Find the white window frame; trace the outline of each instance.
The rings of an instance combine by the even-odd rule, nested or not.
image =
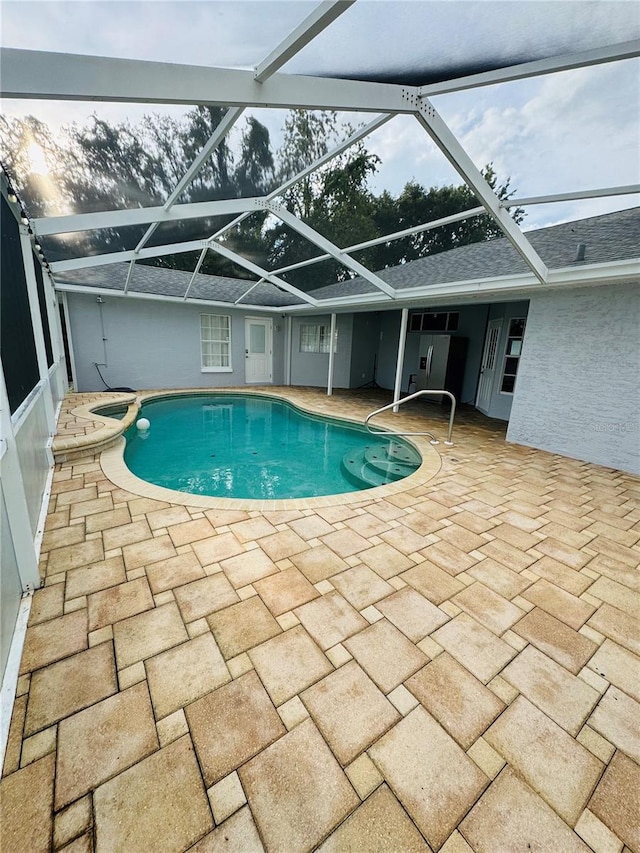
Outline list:
[[[516,316],[507,318],[506,339],[500,374],[499,387],[498,393],[501,395],[510,396],[514,396],[520,365],[520,361],[522,353],[522,348],[526,331],[527,316]],[[522,336],[511,336],[510,332],[512,321],[522,321],[524,325]],[[514,387],[512,391],[506,391],[502,390],[503,383],[506,375],[513,376],[514,382]],[[509,354],[509,343],[513,340],[520,340],[520,349],[517,355],[513,354]],[[506,374],[507,359],[517,359],[516,369],[515,373]]]
[[[329,324],[325,323],[302,323],[300,327],[300,352],[314,354],[330,354],[330,344],[331,328]],[[305,343],[305,336],[308,338]]]
[[[232,324],[231,315],[202,313],[199,315],[200,333],[201,373],[228,373],[233,371],[232,362]],[[224,365],[211,366],[205,365],[204,343],[213,343],[227,346],[228,365]],[[228,335],[226,341],[222,338],[204,338],[203,317],[214,317],[226,320],[228,329]]]

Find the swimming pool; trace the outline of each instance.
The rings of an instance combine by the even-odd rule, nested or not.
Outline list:
[[[301,498],[354,492],[397,481],[416,471],[423,459],[408,441],[371,434],[360,425],[308,413],[285,401],[262,395],[217,393],[209,395],[174,396],[150,401],[143,405],[140,415],[150,420],[151,426],[147,433],[140,432],[135,425],[127,430],[124,460],[130,471],[138,477],[159,486],[192,494],[229,498],[272,499]]]

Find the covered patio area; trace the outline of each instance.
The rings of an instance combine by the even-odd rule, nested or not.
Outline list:
[[[44,587],[34,592],[2,780],[2,849],[14,851],[299,851],[597,851],[639,851],[640,736],[638,732],[640,503],[639,479],[618,471],[505,443],[503,426],[469,410],[458,419],[453,447],[438,446],[440,466],[430,479],[387,496],[277,510],[206,509],[162,502],[120,489],[104,474],[99,455],[56,464],[40,562]],[[359,419],[391,398],[388,392],[344,392],[331,398],[331,413]],[[395,416],[392,424],[411,431],[418,422],[444,436],[446,418],[436,406],[408,405]],[[268,389],[314,411],[325,411],[328,399],[319,389]],[[68,394],[58,423],[73,431],[70,410],[83,400]]]

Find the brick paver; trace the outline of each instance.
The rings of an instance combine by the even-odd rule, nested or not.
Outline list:
[[[431,479],[380,495],[364,492],[354,501],[206,509],[134,494],[109,481],[96,454],[57,464],[40,560],[43,586],[34,596],[0,788],[2,836],[14,853],[38,850],[228,851],[430,850],[511,853],[533,849],[640,852],[640,690],[640,479],[623,473],[504,442],[504,425],[463,410],[450,447],[439,446],[443,466]],[[359,419],[388,400],[383,393],[342,392],[328,399],[320,389],[269,389],[315,411]],[[103,425],[76,411],[107,396],[68,395],[59,422],[59,437],[88,436]],[[444,433],[446,413],[429,404],[402,409],[393,423],[408,431],[422,428]]]

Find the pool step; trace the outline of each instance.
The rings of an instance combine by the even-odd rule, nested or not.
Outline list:
[[[372,444],[363,449],[345,454],[342,460],[341,467],[344,474],[351,483],[361,488],[369,488],[395,482],[413,473],[421,463],[419,455],[412,449],[395,444],[390,446],[386,441],[384,444]]]
[[[411,447],[395,441],[391,441],[385,447],[388,458],[400,462],[413,465],[415,469],[421,465],[422,459],[418,451]]]

